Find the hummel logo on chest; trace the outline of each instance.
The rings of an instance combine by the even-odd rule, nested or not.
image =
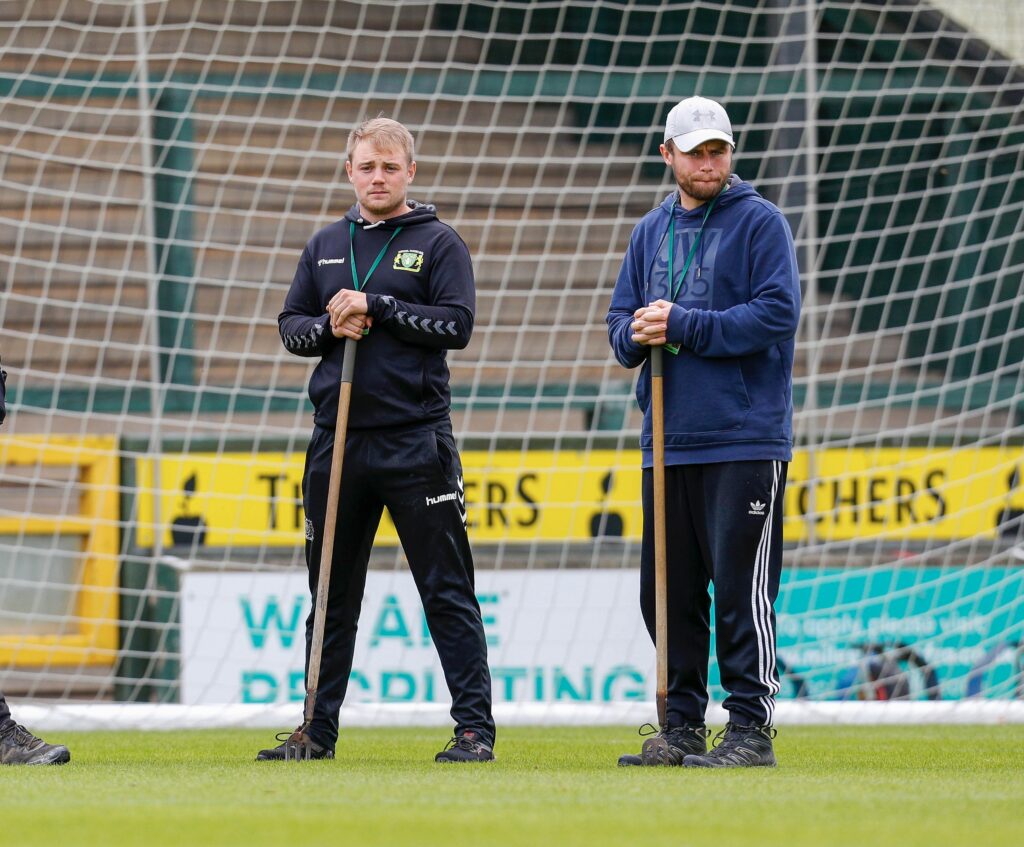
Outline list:
[[[320,258],[317,263],[318,267],[325,265],[342,264],[345,262],[345,258]]]
[[[757,500],[749,503],[750,506],[749,515],[764,516],[765,512],[765,504]]]

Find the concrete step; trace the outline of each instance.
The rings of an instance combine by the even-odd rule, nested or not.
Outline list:
[[[17,232],[17,246],[6,247],[7,255],[67,264],[83,254],[91,258],[99,249],[111,255],[116,267],[147,268],[145,238],[152,230],[141,206],[110,206],[32,209],[2,215]],[[590,220],[568,214],[495,217],[485,219],[450,220],[474,255],[480,259],[514,261],[521,257],[541,259],[549,255],[568,254],[591,258],[613,255],[621,256],[635,221],[623,218]],[[295,259],[316,227],[296,216],[231,214],[197,211],[192,217],[192,238],[196,245],[196,274],[205,276],[202,266],[207,251],[235,252],[237,257],[251,251],[262,257],[269,250],[280,251],[283,244],[296,245]],[[139,261],[127,266],[121,261],[126,254],[142,254]],[[290,281],[294,264],[285,277]]]
[[[586,209],[593,215],[621,210],[637,217],[654,207],[670,191],[667,186],[632,181],[630,167],[614,168],[603,158],[580,161],[483,159],[468,157],[458,160],[452,158],[422,159],[409,197],[436,205],[443,215],[454,208],[495,209]],[[282,154],[210,152],[200,155],[189,188],[194,206],[252,214],[281,212],[324,214],[333,209],[340,216],[356,199],[340,162],[323,162]],[[0,209],[16,209],[29,201],[35,206],[140,205],[153,187],[142,179],[141,164],[103,166],[88,158],[53,161],[35,157],[12,155],[4,172],[7,185],[0,199]]]
[[[478,311],[498,310],[510,313],[509,321],[519,321],[532,302],[549,304],[552,309],[571,293],[575,308],[593,298],[609,297],[621,262],[617,256],[580,258],[572,254],[512,260],[508,257],[474,258]],[[16,261],[0,256],[0,273],[6,274],[9,296],[60,308],[72,308],[77,304],[136,309],[146,309],[149,299],[145,257],[140,256],[140,267],[129,274],[114,269],[104,260],[125,257],[123,250],[95,251],[93,257],[100,257],[83,280],[78,259],[86,259],[89,254],[60,248],[62,264],[49,264],[50,255],[23,255]],[[288,291],[298,252],[263,258],[259,255],[244,257],[204,250],[197,263],[195,312],[228,316],[253,315],[276,318]],[[531,314],[541,314],[534,305]]]

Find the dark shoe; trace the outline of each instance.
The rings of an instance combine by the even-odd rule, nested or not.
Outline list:
[[[493,761],[495,757],[491,747],[478,740],[477,732],[467,731],[454,737],[449,741],[445,748],[435,756],[435,761],[441,763],[460,762],[480,762]]]
[[[282,732],[276,735],[276,740],[283,742],[275,748],[261,750],[256,757],[256,761],[283,761],[287,758],[286,751],[289,745],[302,740],[301,736],[304,726],[300,725],[293,733]],[[320,745],[310,741],[311,749],[310,759],[334,759],[334,749]],[[295,758],[294,747],[291,758]]]
[[[65,764],[70,760],[70,752],[66,746],[47,744],[41,739],[33,735],[21,725],[16,724],[13,720],[9,720],[0,729],[0,764],[9,765],[42,765]]]
[[[712,751],[704,755],[687,755],[682,763],[687,767],[775,767],[777,763],[774,753],[772,741],[777,733],[772,726],[744,726],[730,722],[716,738],[716,745]]]
[[[640,728],[640,735],[652,735],[643,743],[640,755],[626,754],[620,757],[618,761],[619,766],[680,766],[688,754],[703,754],[707,752],[706,739],[709,733],[703,724],[689,724],[679,727],[674,727],[661,731],[655,731],[653,725],[647,724]]]

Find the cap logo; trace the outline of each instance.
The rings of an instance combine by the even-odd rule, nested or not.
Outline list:
[[[692,118],[695,124],[711,123],[713,120],[713,114],[709,111],[704,113],[699,109],[693,112]]]

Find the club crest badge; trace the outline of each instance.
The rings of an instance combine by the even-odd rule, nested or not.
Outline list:
[[[401,250],[396,254],[393,265],[393,269],[413,272],[417,272],[422,269],[423,261],[423,252],[418,250]]]

